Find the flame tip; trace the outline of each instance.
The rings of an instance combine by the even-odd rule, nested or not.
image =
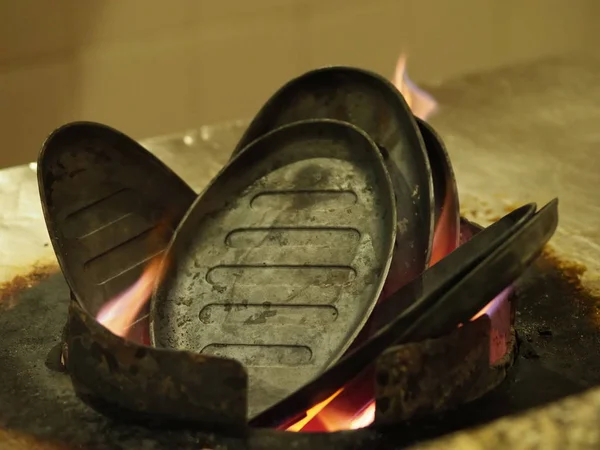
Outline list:
[[[114,334],[121,337],[126,338],[133,326],[141,320],[140,315],[152,294],[155,284],[159,282],[167,268],[169,262],[159,254],[150,259],[143,271],[142,274],[135,283],[108,301],[102,306],[96,317],[97,321]]]

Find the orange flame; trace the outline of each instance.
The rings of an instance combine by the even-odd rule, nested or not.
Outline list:
[[[295,423],[287,428],[286,427],[286,431],[296,432],[300,431],[314,418],[330,403],[341,393],[343,389],[339,389],[335,393],[325,400],[319,403],[306,411],[305,417]]]
[[[393,79],[393,83],[403,96],[414,115],[423,120],[427,120],[431,115],[437,111],[438,105],[434,98],[411,81],[406,70],[407,62],[407,57],[403,53],[398,59]]]
[[[434,231],[432,250],[429,265],[432,266],[456,249],[459,244],[459,234],[456,226],[455,217],[451,212],[457,206],[454,204],[453,193],[449,184],[446,188],[447,192],[444,200],[439,219]]]
[[[122,337],[126,337],[131,326],[135,323],[144,307],[151,296],[154,284],[157,278],[161,277],[167,264],[162,262],[162,254],[154,257],[146,267],[140,277],[134,284],[118,295],[103,305],[96,317],[98,321],[113,333]]]

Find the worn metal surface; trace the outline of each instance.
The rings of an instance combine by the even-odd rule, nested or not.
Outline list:
[[[68,352],[66,367],[78,396],[95,408],[104,412],[117,421],[144,421],[160,423],[176,422],[203,423],[207,427],[238,434],[246,429],[247,403],[247,375],[241,364],[234,360],[213,357],[193,352],[177,351],[142,346],[109,333],[74,300],[69,307],[66,341]]]
[[[509,350],[501,360],[492,365],[490,361],[490,352],[491,320],[485,315],[459,328],[446,337],[390,348],[379,357],[376,363],[376,395],[376,423],[381,424],[391,424],[410,419],[455,408],[462,403],[474,400],[497,386],[505,377],[514,360],[515,338],[511,339]]]
[[[595,186],[600,180],[599,135],[600,111],[600,63],[594,61],[548,60],[450,81],[432,91],[441,102],[441,113],[431,121],[448,146],[458,182],[463,212],[479,224],[499,217],[506,209],[531,200],[541,202],[560,196],[561,224],[552,244],[559,258],[535,276],[525,289],[516,323],[531,348],[518,365],[514,381],[495,399],[483,399],[445,420],[472,419],[448,428],[458,429],[556,398],[598,383],[598,328],[600,311],[595,293],[600,285],[600,204]],[[17,275],[33,288],[10,295],[10,308],[0,312],[0,368],[3,376],[0,391],[0,444],[14,448],[110,448],[163,449],[176,448],[260,449],[281,448],[281,441],[274,432],[253,433],[244,442],[198,433],[150,429],[115,424],[83,405],[74,394],[68,376],[49,370],[42,362],[58,341],[67,311],[68,291],[61,275],[52,275],[37,284],[27,277],[36,262],[46,268],[54,259],[40,211],[35,172],[26,166],[0,172],[0,281],[10,281]],[[597,388],[581,396],[533,413],[536,419],[509,418],[483,428],[480,432],[465,431],[433,448],[462,449],[466,439],[476,448],[551,448],[558,441],[562,448],[585,449],[598,448],[600,394]],[[234,123],[215,127],[203,127],[186,134],[149,140],[144,143],[197,190],[202,189],[228,158],[246,124]],[[351,449],[397,448],[398,437],[362,432],[346,439],[344,434],[317,437],[297,436],[285,442],[286,448],[314,448],[318,445]],[[515,437],[505,445],[498,445],[507,434]]]
[[[103,305],[136,282],[150,260],[163,252],[180,220],[196,197],[194,191],[153,155],[132,139],[109,127],[93,123],[81,122],[68,124],[55,131],[46,142],[38,160],[39,191],[51,240],[64,274],[76,298],[89,313],[95,316]]]
[[[249,415],[255,416],[294,391],[336,362],[354,340],[374,308],[386,278],[395,247],[397,223],[393,187],[382,156],[374,142],[358,128],[338,121],[320,119],[299,122],[281,127],[263,136],[235,158],[194,203],[178,229],[166,256],[170,263],[160,289],[153,297],[151,321],[152,336],[158,346],[236,359],[243,363],[249,375]]]

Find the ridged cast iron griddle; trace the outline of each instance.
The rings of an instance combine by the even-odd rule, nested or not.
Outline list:
[[[177,230],[166,257],[170,264],[163,281],[154,294],[151,316],[151,335],[155,345],[238,359],[249,372],[249,413],[254,415],[280,400],[334,363],[350,345],[368,318],[380,293],[388,271],[395,241],[396,217],[393,188],[380,151],[367,135],[350,124],[329,120],[309,120],[284,126],[263,136],[249,145],[230,162],[195,202]]]
[[[425,270],[429,262],[432,245],[435,216],[433,183],[431,169],[420,130],[413,115],[401,94],[390,81],[373,72],[351,67],[327,67],[310,71],[292,80],[279,89],[258,112],[234,150],[234,155],[255,139],[280,126],[300,120],[323,118],[335,119],[350,123],[365,131],[388,156],[386,164],[395,189],[398,215],[398,230],[395,256],[389,278],[394,286],[386,286],[386,293],[409,282]]]
[[[38,181],[43,211],[51,240],[62,271],[72,291],[90,314],[95,315],[104,303],[130,286],[138,279],[146,263],[165,249],[172,233],[195,197],[194,192],[173,172],[149,152],[127,136],[105,125],[87,122],[78,122],[62,126],[51,134],[44,144],[38,160]]]

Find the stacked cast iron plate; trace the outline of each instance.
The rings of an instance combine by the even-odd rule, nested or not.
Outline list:
[[[186,348],[205,354],[232,358],[243,362],[249,373],[249,402],[251,415],[277,402],[338,360],[352,342],[368,318],[379,296],[389,268],[395,240],[396,218],[393,189],[380,152],[368,136],[350,124],[328,120],[296,122],[279,128],[259,138],[236,156],[197,199],[183,220],[168,252],[171,263],[153,302],[151,334],[156,345],[172,348]]]
[[[372,73],[354,68],[334,67],[309,72],[285,85],[262,108],[234,150],[232,159],[198,198],[177,176],[136,143],[115,130],[99,124],[77,123],[58,128],[46,141],[38,163],[40,194],[50,237],[73,296],[65,342],[70,347],[66,364],[79,395],[102,412],[215,425],[241,425],[248,409],[254,426],[274,426],[311,406],[357,375],[391,344],[440,335],[467,320],[520,274],[550,237],[557,223],[555,202],[535,215],[531,205],[478,234],[472,241],[426,272],[427,268],[456,248],[458,241],[458,198],[453,174],[445,147],[430,126],[414,118],[401,95],[388,81]],[[138,279],[146,263],[159,255],[166,276],[156,281],[149,314],[149,346],[116,337],[93,320],[100,307]],[[373,337],[346,352],[372,315]]]
[[[109,127],[94,123],[80,122],[65,125],[53,132],[45,143],[38,160],[38,176],[41,201],[50,237],[60,265],[72,291],[90,313],[96,315],[103,304],[130,286],[140,277],[145,265],[152,257],[161,253],[167,245],[174,230],[197,195],[174,173],[135,141]]]

